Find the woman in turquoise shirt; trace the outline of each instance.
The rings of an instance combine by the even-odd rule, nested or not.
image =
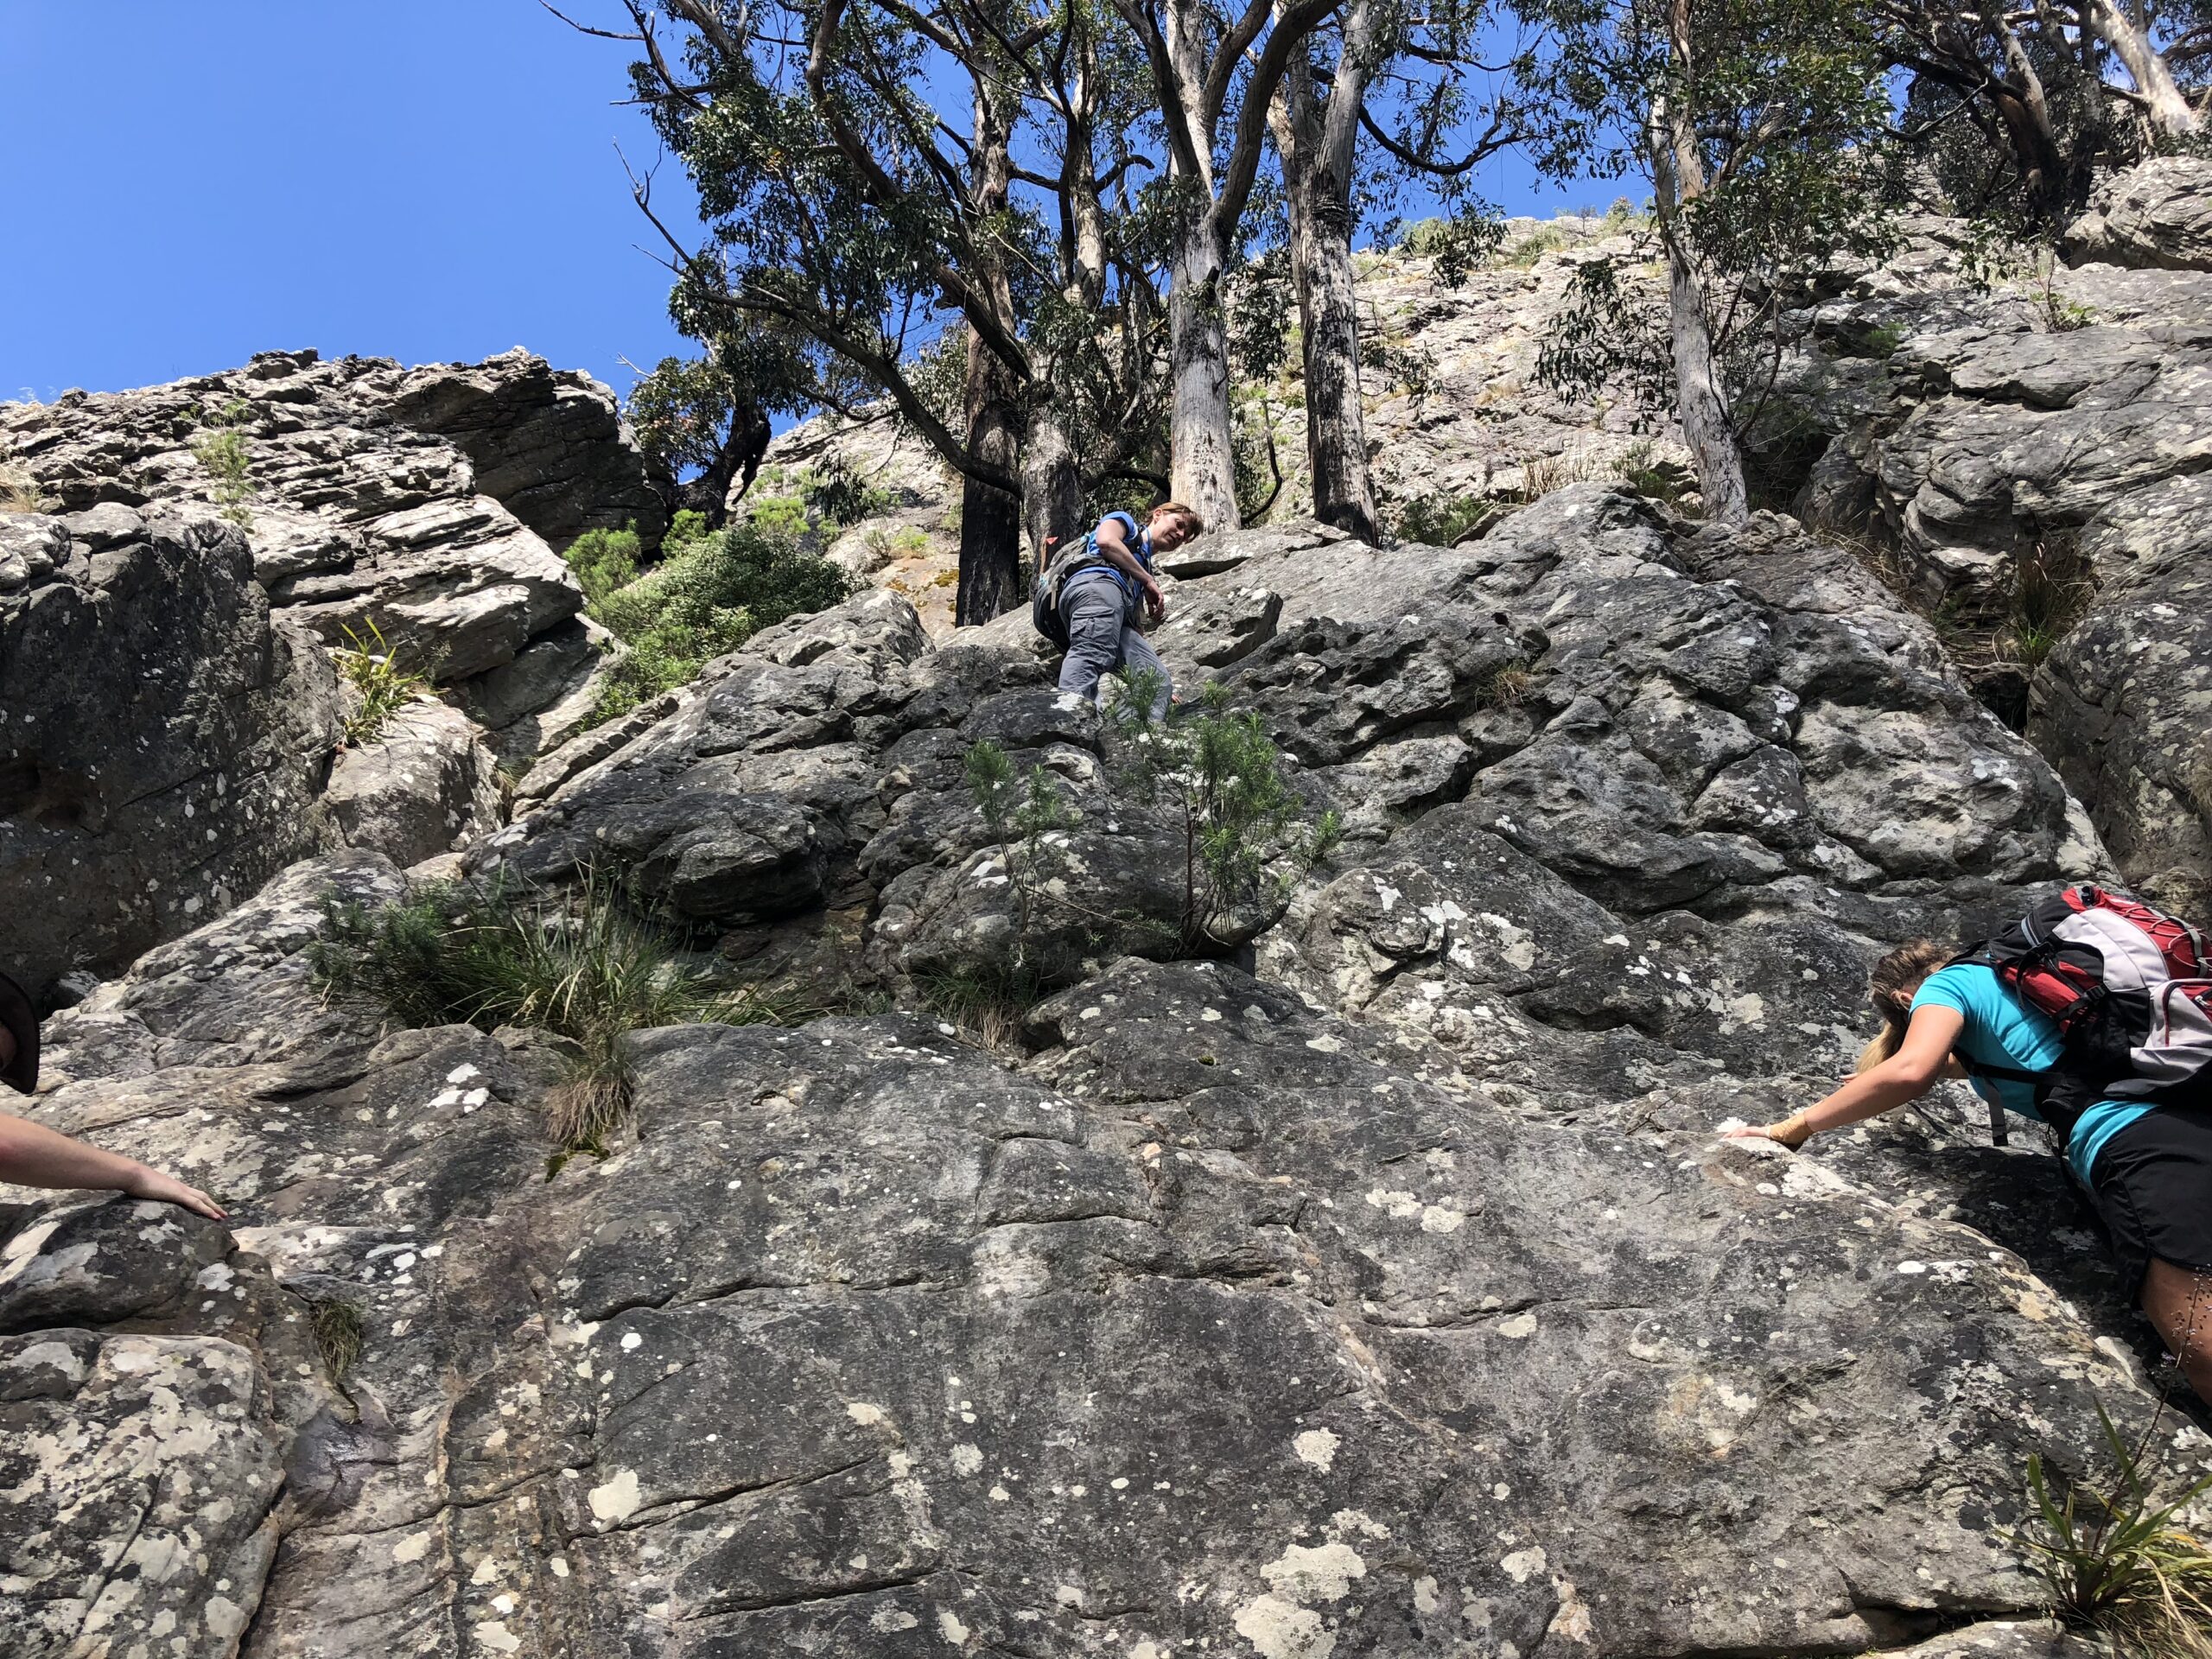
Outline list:
[[[1918,1098],[1942,1077],[1968,1076],[1982,1096],[2030,1118],[2040,1118],[2033,1074],[2048,1072],[2060,1058],[2062,1045],[2056,1023],[2005,988],[1993,967],[1950,963],[1955,950],[1923,939],[1893,950],[1878,963],[1870,979],[1873,1001],[1885,1028],[1861,1056],[1856,1076],[1815,1105],[1777,1123],[1734,1132],[1742,1138],[1764,1137],[1795,1148],[1817,1133],[1861,1122]],[[2212,1110],[2102,1099],[2084,1110],[2069,1131],[2065,1161],[2105,1221],[2126,1282],[2137,1288],[2142,1306],[2201,1398],[2212,1403],[2212,1304],[2205,1276],[2212,1274]]]

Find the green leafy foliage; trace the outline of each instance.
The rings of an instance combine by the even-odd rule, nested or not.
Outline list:
[[[2028,1484],[2038,1530],[2018,1539],[2050,1594],[2053,1615],[2066,1625],[2109,1637],[2122,1653],[2150,1659],[2201,1659],[2212,1654],[2212,1551],[2177,1523],[2184,1510],[2212,1490],[2211,1476],[2165,1499],[2155,1494],[2143,1446],[2128,1446],[2100,1402],[2098,1410],[2106,1445],[2114,1465],[2114,1484],[2101,1493],[2077,1483],[2058,1496],[2038,1453],[2028,1459]]]
[[[690,965],[660,931],[626,906],[612,883],[594,877],[573,895],[539,894],[506,887],[442,884],[426,887],[407,901],[371,910],[357,904],[327,903],[323,936],[309,950],[315,982],[328,995],[372,1000],[403,1026],[423,1027],[466,1022],[487,1031],[504,1026],[539,1027],[569,1044],[570,1075],[547,1101],[550,1131],[565,1149],[601,1150],[629,1108],[629,1077],[620,1044],[631,1031],[677,1023],[766,1023],[785,1012],[756,991],[717,987]]]
[[[1782,317],[1838,255],[1875,259],[1895,245],[1894,205],[1885,166],[1892,111],[1881,48],[1868,10],[1845,0],[1713,0],[1684,12],[1689,35],[1673,39],[1668,10],[1629,0],[1524,0],[1523,15],[1554,31],[1555,46],[1531,73],[1533,149],[1541,168],[1557,180],[1640,175],[1654,188],[1653,245],[1582,264],[1540,362],[1538,379],[1563,396],[1587,396],[1609,385],[1624,385],[1646,409],[1671,403],[1675,345],[1658,287],[1631,294],[1623,280],[1655,251],[1692,274],[1724,401],[1738,435],[1758,421],[1782,348]]]
[[[1328,810],[1309,824],[1308,809],[1284,777],[1281,753],[1255,712],[1232,710],[1219,683],[1209,684],[1197,706],[1156,721],[1149,713],[1162,687],[1149,671],[1131,674],[1105,711],[1115,752],[1111,772],[1117,793],[1143,806],[1164,810],[1181,843],[1183,871],[1179,942],[1185,950],[1204,954],[1243,944],[1274,921],[1298,881],[1333,849],[1342,832],[1338,815]]]
[[[814,470],[800,493],[806,507],[823,522],[840,528],[891,510],[896,500],[891,492],[869,483],[843,461],[833,457]]]
[[[595,604],[619,588],[638,580],[641,546],[635,524],[622,531],[594,529],[577,537],[563,556],[582,589],[588,604]]]
[[[1052,773],[1037,765],[1018,777],[1003,747],[985,739],[972,745],[965,758],[965,778],[976,805],[1003,854],[1006,874],[1016,902],[1018,934],[1014,969],[1034,975],[1035,964],[1026,960],[1036,910],[1055,853],[1050,837],[1077,821]]]
[[[706,663],[744,644],[758,630],[797,613],[822,610],[847,598],[850,584],[842,569],[798,546],[791,537],[768,530],[750,518],[728,529],[683,540],[658,567],[594,600],[588,613],[623,642],[627,652],[607,675],[594,715],[597,721],[614,718],[692,678]]]
[[[1408,499],[1398,511],[1395,534],[1401,541],[1449,548],[1499,515],[1503,510],[1497,502],[1478,495],[1440,492]]]
[[[341,629],[348,644],[332,653],[341,677],[359,696],[359,702],[343,726],[343,741],[352,747],[375,741],[391,719],[405,705],[429,692],[429,677],[404,665],[397,651],[388,644],[377,624],[369,619],[365,621],[365,635],[349,626]]]

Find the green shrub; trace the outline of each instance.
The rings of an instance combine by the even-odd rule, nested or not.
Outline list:
[[[638,579],[641,544],[634,523],[623,531],[596,529],[587,531],[570,544],[563,557],[583,592],[588,604],[594,604]]]
[[[211,494],[225,518],[243,527],[251,527],[251,515],[247,505],[258,493],[251,480],[251,448],[242,428],[251,414],[249,406],[241,400],[233,400],[215,414],[199,416],[204,432],[191,443],[191,451],[211,479]]]
[[[1395,533],[1400,540],[1429,545],[1450,547],[1503,511],[1497,503],[1478,496],[1440,493],[1408,500],[1399,510]]]
[[[798,494],[771,494],[747,498],[743,523],[758,532],[772,536],[794,538],[806,534],[813,526],[804,498]]]
[[[327,903],[324,937],[309,949],[312,977],[327,994],[372,1000],[404,1026],[423,1027],[467,1022],[488,1032],[504,1025],[538,1027],[573,1044],[569,1075],[546,1102],[550,1131],[564,1149],[599,1151],[628,1110],[630,1083],[620,1040],[632,1031],[678,1023],[766,1023],[782,1013],[755,991],[720,988],[689,965],[660,931],[626,907],[610,883],[594,877],[569,897],[447,883],[428,887],[410,900],[371,910],[356,904]]]
[[[1013,967],[1016,973],[1034,969],[1025,958],[1034,912],[1041,898],[1052,860],[1049,836],[1075,822],[1075,814],[1064,804],[1056,779],[1039,765],[1018,779],[1005,749],[993,741],[982,740],[971,746],[965,759],[965,777],[976,808],[1004,854],[1007,874],[1016,901],[1018,936]]]
[[[797,546],[791,537],[764,531],[757,520],[690,540],[654,569],[594,601],[588,613],[626,645],[628,652],[607,677],[594,715],[598,721],[613,718],[692,678],[707,662],[742,645],[754,632],[794,614],[826,608],[848,596],[850,583],[840,569]]]
[[[1241,944],[1273,924],[1298,880],[1331,851],[1340,836],[1340,821],[1332,810],[1308,826],[1306,804],[1283,778],[1281,753],[1255,713],[1231,711],[1219,683],[1207,685],[1198,706],[1157,722],[1149,713],[1160,689],[1158,675],[1145,670],[1128,676],[1105,712],[1115,741],[1110,774],[1116,793],[1146,806],[1164,809],[1182,847],[1181,949],[1199,955]]]
[[[359,705],[342,727],[346,744],[357,747],[376,741],[390,720],[405,705],[429,690],[428,677],[404,667],[395,649],[388,645],[374,620],[365,620],[366,638],[347,625],[342,631],[349,644],[333,652],[340,675],[360,696]]]
[[[664,558],[671,556],[711,533],[705,513],[696,510],[680,510],[674,514],[662,543],[661,554]]]

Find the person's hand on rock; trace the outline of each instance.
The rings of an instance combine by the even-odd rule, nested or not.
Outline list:
[[[1813,1132],[1802,1112],[1784,1120],[1766,1125],[1743,1125],[1723,1129],[1723,1137],[1736,1140],[1768,1140],[1794,1150],[1802,1146]]]
[[[173,1204],[217,1221],[227,1220],[227,1212],[206,1192],[149,1167],[142,1166],[138,1174],[119,1189],[130,1197]]]

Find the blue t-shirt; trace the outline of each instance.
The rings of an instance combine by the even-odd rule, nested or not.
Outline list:
[[[1954,964],[1930,976],[1916,991],[1910,1007],[1941,1006],[1961,1013],[1966,1023],[1955,1046],[1968,1060],[1985,1065],[2037,1072],[2050,1070],[2060,1058],[2063,1045],[2056,1022],[2006,989],[1993,968],[1980,964]],[[2152,1108],[2139,1102],[2100,1100],[2083,1112],[2070,1133],[2066,1155],[2078,1179],[2088,1184],[2096,1155],[2113,1135]],[[2033,1085],[2020,1080],[1973,1077],[1973,1087],[1986,1099],[2039,1122]]]
[[[1119,511],[1108,513],[1100,524],[1117,519],[1124,528],[1124,540],[1134,559],[1148,572],[1153,568],[1147,532],[1140,526],[1133,515]],[[1069,582],[1079,582],[1102,575],[1112,579],[1122,590],[1126,604],[1135,605],[1140,594],[1135,580],[1122,571],[1119,567],[1102,557],[1097,563],[1077,572]],[[1096,531],[1095,528],[1089,537],[1095,547]]]

